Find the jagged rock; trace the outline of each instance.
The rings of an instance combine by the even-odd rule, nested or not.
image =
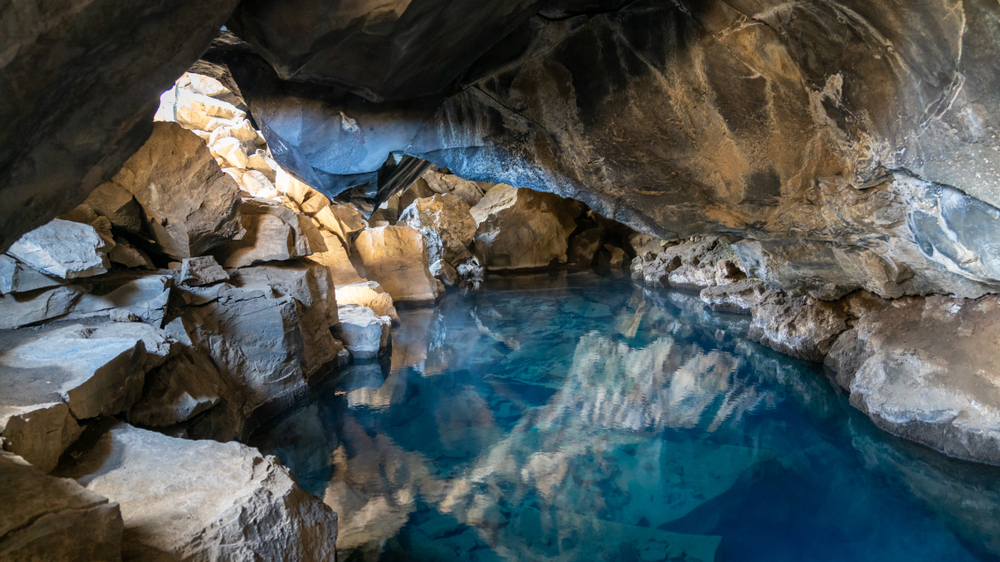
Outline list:
[[[306,260],[310,262],[326,266],[330,271],[334,285],[345,285],[363,282],[349,256],[345,245],[341,238],[328,230],[320,230],[320,234],[326,249],[322,251],[312,253]]]
[[[355,359],[371,359],[383,354],[388,348],[391,324],[391,319],[387,316],[380,316],[370,308],[366,306],[348,305],[341,305],[339,309],[340,323],[336,334]]]
[[[398,208],[405,211],[412,203],[418,199],[430,197],[434,196],[436,192],[431,189],[426,181],[419,179],[402,192],[398,194]],[[470,203],[466,201],[470,208],[474,203]]]
[[[217,249],[215,254],[226,268],[238,268],[269,261],[284,261],[309,255],[318,250],[322,250],[322,238],[316,228],[307,216],[301,215],[281,204],[264,199],[253,199],[242,202],[240,210],[246,232],[240,240],[228,243]]]
[[[150,257],[145,252],[140,249],[136,248],[123,239],[115,239],[115,245],[108,254],[110,261],[129,268],[156,269]]]
[[[337,235],[346,246],[353,242],[354,234],[368,228],[368,222],[356,207],[349,204],[334,203],[319,211],[314,217],[319,224],[324,228]]]
[[[0,255],[0,294],[21,293],[62,285],[66,282],[61,279],[48,276],[5,255]]]
[[[427,257],[421,234],[414,228],[403,226],[384,226],[364,230],[358,236],[355,242],[355,252],[364,277],[378,282],[392,297],[395,302],[425,303],[435,301],[438,293],[436,280],[429,271]]]
[[[267,560],[334,561],[338,516],[318,499],[299,488],[293,476],[271,456],[264,457],[255,449],[240,444],[183,440],[119,423],[110,429],[69,473],[88,489],[120,504],[124,526],[122,550],[125,559],[144,559],[167,556],[185,560]]]
[[[809,297],[793,297],[771,289],[761,297],[761,302],[752,310],[753,318],[748,334],[749,338],[789,355],[802,359],[813,361],[822,361],[838,336],[848,329],[849,315],[842,303],[822,301]]]
[[[233,180],[221,170],[200,138],[174,123],[156,123],[151,137],[110,181],[132,195],[141,206],[146,219],[146,226],[165,254],[177,259],[198,256],[217,246],[242,235],[239,188]]]
[[[194,286],[200,286],[229,280],[230,276],[218,263],[213,256],[202,256],[195,258],[186,258],[182,260],[181,279],[182,284]]]
[[[871,417],[878,426],[894,434],[925,444],[954,457],[1000,465],[1000,393],[1000,366],[996,344],[1000,339],[1000,299],[992,295],[977,300],[957,299],[941,296],[900,299],[872,306],[840,337],[829,352],[825,363],[836,371],[838,382],[851,394],[851,403]]]
[[[452,174],[446,174],[430,168],[416,183],[420,186],[416,188],[422,191],[429,191],[440,194],[452,194],[464,200],[470,207],[478,204],[486,192],[475,182],[469,181]]]
[[[652,286],[673,286],[679,288],[698,289],[731,283],[741,279],[746,276],[735,262],[738,257],[724,237],[709,236],[700,240],[662,247],[658,253],[648,250],[638,254],[631,264],[632,277]]]
[[[574,219],[561,198],[552,194],[500,185],[490,190],[470,211],[477,224],[475,239],[476,250],[487,270],[531,269],[549,266],[553,262],[564,263],[567,259],[568,239],[576,227]]]
[[[89,195],[84,204],[92,210],[97,215],[105,217],[115,226],[131,232],[138,232],[142,226],[142,209],[133,194],[114,182],[105,182],[99,186]]]
[[[592,263],[597,252],[605,238],[605,229],[602,227],[595,227],[586,230],[575,235],[570,239],[569,244],[568,258],[570,262],[583,266],[588,266]]]
[[[398,224],[415,228],[421,233],[428,256],[428,261],[432,264],[440,259],[453,266],[472,257],[468,249],[476,234],[477,225],[469,210],[469,205],[456,195],[448,194],[417,199],[400,214]]]
[[[106,253],[108,245],[92,226],[75,222],[58,219],[54,219],[45,225],[25,234],[10,246],[7,253],[21,262],[41,272],[64,279],[73,279],[105,274],[110,266]]]
[[[726,312],[750,314],[752,310],[760,304],[767,289],[767,285],[759,279],[747,278],[733,283],[704,288],[700,293],[701,300],[714,310],[721,312]]]
[[[61,317],[70,312],[86,291],[76,286],[62,286],[36,293],[27,293],[7,294],[0,297],[0,330],[16,328],[46,321]]]
[[[220,384],[218,371],[210,360],[203,354],[190,349],[182,352],[146,374],[142,397],[132,406],[128,413],[128,420],[134,424],[150,427],[166,427],[184,422],[216,405],[220,401],[219,390]]]
[[[80,297],[72,307],[67,319],[77,319],[108,316],[114,311],[128,311],[144,321],[158,328],[162,327],[167,311],[174,282],[173,276],[165,275],[153,275],[130,280],[120,285],[112,285],[110,292],[102,293],[96,290]]]
[[[121,560],[123,523],[119,505],[81,486],[71,479],[48,476],[15,455],[0,452],[0,486],[6,498],[0,518],[0,559],[11,561],[73,561],[116,562]]]
[[[391,296],[375,281],[365,281],[357,283],[336,286],[336,297],[338,305],[357,305],[372,309],[377,316],[389,316],[395,324],[400,321]]]
[[[8,443],[4,447],[19,454],[46,471],[54,468],[61,454],[80,434],[75,421],[124,412],[141,397],[146,372],[162,363],[174,352],[174,343],[165,333],[144,324],[124,325],[113,324],[75,325],[26,333],[10,332],[3,337],[0,358],[0,432]]]

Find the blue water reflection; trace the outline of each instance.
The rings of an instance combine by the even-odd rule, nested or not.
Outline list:
[[[322,385],[307,402],[257,432],[252,443],[292,468],[303,486],[340,512],[340,560],[673,561],[932,561],[995,560],[1000,544],[1000,470],[956,462],[881,433],[849,405],[815,366],[784,357],[746,340],[746,318],[710,313],[690,294],[637,290],[626,281],[577,274],[498,280],[481,292],[449,295],[437,309],[402,311],[390,363],[357,365]]]

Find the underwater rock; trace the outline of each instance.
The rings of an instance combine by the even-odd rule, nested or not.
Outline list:
[[[388,316],[381,316],[366,306],[352,305],[348,304],[339,306],[340,324],[336,330],[337,336],[355,359],[371,359],[384,354],[388,347],[390,334],[391,320]]]
[[[477,224],[475,239],[476,251],[488,271],[542,268],[554,263],[565,263],[567,259],[568,239],[576,227],[574,217],[565,201],[556,195],[502,185],[498,185],[489,191],[470,211]]]
[[[954,457],[1000,465],[1000,373],[995,342],[1000,341],[1000,299],[992,295],[975,300],[935,296],[895,300],[869,313],[862,313],[851,329],[838,338],[827,355],[826,364],[837,372],[837,380],[851,394],[851,403],[870,417],[879,427],[899,436],[927,445]]]
[[[221,170],[200,138],[174,123],[156,123],[151,137],[110,181],[135,197],[145,216],[145,224],[164,253],[176,259],[199,256],[220,245],[242,235],[239,188],[233,180]]]
[[[54,219],[48,223],[22,236],[10,246],[7,252],[10,256],[40,272],[67,280],[104,274],[111,266],[106,254],[110,247],[92,226],[60,219]]]
[[[71,479],[48,476],[19,457],[0,451],[0,487],[7,498],[0,519],[0,559],[13,561],[44,560],[54,562],[84,560],[99,562],[117,562],[121,560],[121,549],[123,524],[119,505],[81,486]]]
[[[420,232],[413,228],[405,226],[384,226],[364,230],[358,235],[354,246],[362,276],[377,282],[391,295],[394,302],[416,304],[434,302],[438,296],[437,280],[430,274],[426,250]]]
[[[293,476],[272,457],[264,457],[255,449],[240,444],[178,439],[120,423],[111,428],[68,472],[90,491],[102,495],[119,504],[124,525],[122,552],[127,560],[167,554],[178,559],[278,560],[326,561],[335,559],[337,515],[318,499],[300,489]]]

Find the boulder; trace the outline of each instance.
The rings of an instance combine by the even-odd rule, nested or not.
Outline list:
[[[220,400],[220,376],[214,364],[203,354],[191,349],[187,349],[146,374],[143,395],[128,411],[128,421],[134,424],[150,427],[166,427],[184,422],[216,405]]]
[[[394,302],[426,303],[435,301],[438,295],[437,282],[429,270],[426,252],[420,232],[413,228],[404,226],[385,226],[363,230],[358,236],[355,242],[355,249],[359,266],[364,277],[378,282],[392,297]]]
[[[67,404],[63,402],[46,402],[29,404],[32,400],[14,400],[7,397],[0,399],[0,434],[4,439],[3,448],[20,456],[44,472],[50,472],[56,467],[63,452],[79,438],[83,430],[71,413]],[[50,399],[45,397],[37,397],[41,400]]]
[[[777,291],[770,290],[761,297],[761,301],[752,311],[752,321],[748,334],[749,338],[788,355],[811,361],[822,361],[839,335],[848,329],[848,321],[850,317],[843,303],[822,301],[809,297],[793,297]]]
[[[303,491],[289,472],[275,457],[263,456],[255,449],[236,443],[183,440],[119,423],[110,429],[68,472],[89,490],[119,504],[124,525],[122,552],[126,559],[160,559],[165,556],[179,560],[265,560],[328,561],[336,558],[337,515],[317,498]]]
[[[186,285],[197,286],[208,285],[222,281],[228,281],[230,278],[229,274],[224,270],[212,256],[202,256],[194,258],[186,258],[182,260],[181,279],[181,283]]]
[[[869,416],[881,428],[899,436],[925,444],[954,457],[1000,465],[1000,353],[997,348],[1000,336],[1000,298],[991,295],[978,299],[959,299],[941,296],[892,300],[863,313],[831,348],[825,362],[837,373],[837,380],[850,394],[851,403]]]
[[[132,232],[139,232],[142,226],[142,209],[131,192],[114,182],[105,182],[99,186],[89,195],[84,204],[92,210],[96,215],[105,217],[116,227]]]
[[[475,239],[476,251],[487,270],[506,270],[527,269],[547,267],[554,262],[564,264],[567,260],[568,239],[576,227],[574,218],[562,199],[556,195],[503,185],[499,185],[488,192],[470,211],[477,224]]]
[[[151,275],[132,279],[125,278],[124,282],[116,283],[109,282],[96,287],[91,293],[81,296],[73,306],[66,318],[77,319],[99,317],[109,317],[112,313],[125,311],[134,315],[139,319],[158,328],[163,325],[175,279],[169,275]]]
[[[340,324],[336,330],[337,336],[355,359],[370,359],[384,354],[388,347],[392,320],[387,316],[379,316],[372,309],[365,306],[349,305],[341,305],[339,310]]]
[[[240,195],[238,185],[221,170],[200,138],[174,123],[156,123],[152,134],[146,143],[122,168],[110,181],[132,195],[142,208],[146,220],[145,224],[164,253],[176,259],[199,256],[217,246],[242,235],[243,231],[240,220]]]
[[[456,195],[446,194],[416,200],[399,215],[398,225],[413,227],[421,233],[428,256],[428,261],[432,264],[440,260],[454,266],[472,257],[469,248],[476,234],[477,225],[469,210],[469,205]]]
[[[731,283],[746,277],[738,265],[737,256],[725,238],[713,235],[679,244],[663,247],[657,252],[647,250],[639,253],[631,265],[632,277],[650,286],[669,286],[686,289],[698,289]]]
[[[0,255],[0,294],[20,293],[32,291],[39,289],[53,287],[64,284],[65,280],[46,275],[6,255]]]
[[[336,297],[338,305],[356,305],[371,308],[377,316],[389,316],[395,324],[400,321],[391,296],[375,281],[365,281],[365,282],[336,286]]]
[[[265,199],[250,199],[242,203],[240,210],[246,232],[240,240],[223,245],[214,252],[219,261],[227,268],[237,268],[270,261],[284,261],[309,255],[318,250],[322,250],[322,238],[316,228],[307,216],[299,214],[280,203]]]
[[[747,278],[733,283],[703,288],[700,294],[701,300],[715,311],[748,314],[760,304],[767,289],[767,285],[759,279]]]
[[[306,260],[312,263],[324,265],[329,270],[335,285],[345,285],[363,282],[364,280],[358,273],[350,258],[344,242],[338,235],[324,229],[319,232],[326,250],[312,253]]]
[[[8,453],[0,452],[0,487],[5,497],[4,508],[0,514],[0,559],[7,561],[68,561],[117,562],[121,560],[123,523],[119,505],[85,488],[71,479],[52,477],[18,457]]]
[[[422,191],[429,191],[440,194],[452,194],[464,200],[470,207],[476,205],[483,197],[486,192],[480,185],[475,182],[466,180],[455,175],[430,168],[416,183],[421,185],[416,188]]]
[[[111,262],[130,268],[155,269],[154,264],[148,254],[140,249],[136,248],[122,238],[116,238],[114,248],[107,254]]]
[[[0,330],[17,328],[23,326],[31,325],[61,317],[70,312],[85,293],[84,289],[74,286],[64,286],[38,292],[10,294],[0,296]]]
[[[60,219],[55,219],[44,225],[25,234],[10,246],[7,253],[22,263],[40,272],[63,279],[73,279],[98,275],[106,273],[110,265],[107,255],[108,245],[93,226]]]

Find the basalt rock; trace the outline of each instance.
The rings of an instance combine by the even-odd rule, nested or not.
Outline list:
[[[429,271],[427,255],[420,232],[413,228],[404,226],[384,226],[361,231],[355,242],[355,252],[364,277],[378,282],[392,297],[394,302],[426,303],[435,301],[438,295],[437,281]]]
[[[388,316],[380,316],[371,309],[365,306],[351,305],[341,305],[339,312],[341,322],[337,329],[337,335],[355,359],[372,359],[382,354],[387,350],[389,343],[391,320]]]
[[[822,361],[840,334],[848,329],[849,315],[842,304],[816,300],[810,297],[794,297],[772,290],[762,296],[761,301],[753,310],[753,319],[747,337],[791,356],[812,361]]]
[[[370,308],[378,316],[388,316],[397,324],[400,320],[391,297],[376,281],[368,281],[360,283],[336,286],[336,297],[338,305],[356,305]]]
[[[106,253],[111,248],[92,226],[75,222],[58,219],[54,220],[22,236],[9,247],[8,254],[39,272],[66,280],[105,274],[110,266]]]
[[[471,213],[477,224],[475,239],[476,250],[487,270],[509,270],[543,268],[553,263],[565,263],[567,259],[568,239],[576,227],[573,214],[561,198],[552,194],[500,185],[489,191],[481,201],[471,208]]]
[[[674,287],[685,289],[700,289],[733,283],[745,277],[735,253],[724,237],[710,236],[703,239],[664,247],[657,252],[643,249],[631,265],[632,277],[650,286]]]
[[[215,250],[215,255],[226,268],[238,268],[271,261],[283,261],[308,256],[317,250],[324,250],[322,238],[316,228],[307,216],[299,214],[280,203],[258,198],[244,201],[239,207],[246,231],[240,240],[227,243]]]

